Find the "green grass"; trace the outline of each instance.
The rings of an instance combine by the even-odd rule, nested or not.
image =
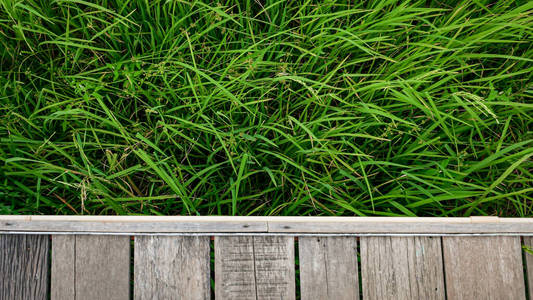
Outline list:
[[[329,215],[440,216],[494,215],[505,216],[533,216],[533,1],[378,1],[231,1],[224,3],[200,1],[82,0],[0,0],[0,214]]]

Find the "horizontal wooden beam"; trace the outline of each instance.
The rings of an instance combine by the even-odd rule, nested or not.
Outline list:
[[[478,217],[474,218],[400,218],[375,220],[370,218],[364,220],[358,219],[351,221],[336,222],[332,221],[324,221],[318,222],[311,220],[302,219],[291,222],[285,222],[281,220],[268,221],[269,232],[283,232],[287,233],[291,232],[304,233],[330,233],[328,232],[343,233],[382,234],[386,233],[395,234],[492,234],[504,233],[506,234],[513,233],[533,233],[533,219],[517,219],[487,218]]]
[[[24,231],[69,232],[128,233],[193,233],[210,232],[214,233],[225,232],[267,232],[267,222],[235,217],[201,217],[179,216],[168,217],[164,216],[159,217],[157,216],[0,216],[0,231]]]
[[[422,217],[418,218],[404,217],[251,217],[229,216],[22,216],[0,215],[0,233],[15,232],[19,233],[30,232],[42,232],[109,233],[238,233],[325,234],[329,233],[348,234],[533,234],[533,218],[468,217],[464,218],[458,218]]]

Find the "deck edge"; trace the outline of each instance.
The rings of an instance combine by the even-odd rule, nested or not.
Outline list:
[[[28,232],[127,233],[241,233],[320,234],[326,233],[339,234],[486,234],[522,234],[533,233],[533,218],[506,218],[478,216],[455,218],[433,217],[317,217],[210,216],[57,216],[22,216],[0,215],[0,233],[11,232]]]

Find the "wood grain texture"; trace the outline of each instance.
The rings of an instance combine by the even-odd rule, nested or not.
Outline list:
[[[518,233],[529,234],[533,233],[533,218],[509,218],[487,217],[448,218],[370,217],[256,217],[245,216],[241,217],[217,216],[4,216],[0,215],[0,231],[11,232],[21,231],[32,232],[72,232],[141,233],[184,233],[193,232],[202,233],[252,232],[293,233],[340,233],[361,234],[400,233],[411,234],[422,233],[426,234],[483,233]]]
[[[183,236],[176,237],[166,236],[137,236],[135,240],[134,255],[134,299],[210,299],[210,238],[206,236],[187,237]]]
[[[527,277],[528,281],[529,295],[529,300],[533,300],[533,254],[532,254],[528,251],[524,250],[524,254],[526,262]],[[530,251],[533,250],[533,237],[523,237],[523,241],[525,246],[527,246]]]
[[[525,291],[520,237],[496,236],[486,237],[475,236],[471,237],[443,237],[443,244],[444,262],[446,278],[447,299],[525,299]]]
[[[75,299],[75,241],[76,237],[73,235],[52,235],[52,252],[51,275],[51,299]]]
[[[498,233],[533,233],[533,224],[527,223],[507,223],[503,222],[491,223],[466,223],[426,222],[422,221],[418,222],[400,222],[396,221],[392,222],[376,222],[372,221],[366,222],[358,221],[338,222],[334,220],[318,222],[301,220],[292,222],[272,221],[268,221],[268,231],[274,233],[338,233],[361,234],[436,234],[456,234],[489,233],[493,234]]]
[[[81,233],[85,232],[108,233],[187,233],[192,232],[199,233],[204,232],[208,233],[229,232],[267,232],[267,222],[260,219],[252,219],[248,217],[207,216],[208,217],[174,216],[0,216],[0,231],[63,232],[77,232]]]
[[[361,266],[363,299],[445,299],[444,278],[440,238],[426,237],[361,237]]]
[[[346,299],[359,299],[358,269],[357,260],[357,241],[355,237],[299,237],[299,244],[300,285],[302,299],[337,299],[341,300]]]
[[[255,236],[253,241],[254,245],[255,272],[257,295],[257,299],[295,299],[295,278],[294,247],[294,237],[272,236]]]
[[[49,246],[49,235],[0,235],[0,299],[13,299],[17,300],[36,299],[47,299],[48,282]]]
[[[253,241],[253,237],[249,236],[237,236],[233,237],[215,237],[215,299],[229,299],[233,298],[246,299],[256,299],[255,274],[254,252]]]
[[[75,267],[75,292],[77,300],[85,299],[89,300],[93,299],[124,300],[129,299],[130,293],[130,236],[79,235],[75,237],[75,256],[76,260]]]
[[[220,237],[216,236],[215,241],[215,293],[217,299],[295,299],[294,249],[294,238],[278,236],[250,236]]]

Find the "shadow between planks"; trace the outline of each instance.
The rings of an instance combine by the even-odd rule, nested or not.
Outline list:
[[[420,236],[399,237],[381,236],[350,237],[346,236],[157,236],[69,235],[27,235],[1,234],[0,239],[0,299],[270,299],[525,299],[530,298],[533,276],[533,257],[527,247],[533,247],[533,238],[516,236],[446,236],[442,237]],[[211,259],[214,259],[214,277],[211,271]]]

